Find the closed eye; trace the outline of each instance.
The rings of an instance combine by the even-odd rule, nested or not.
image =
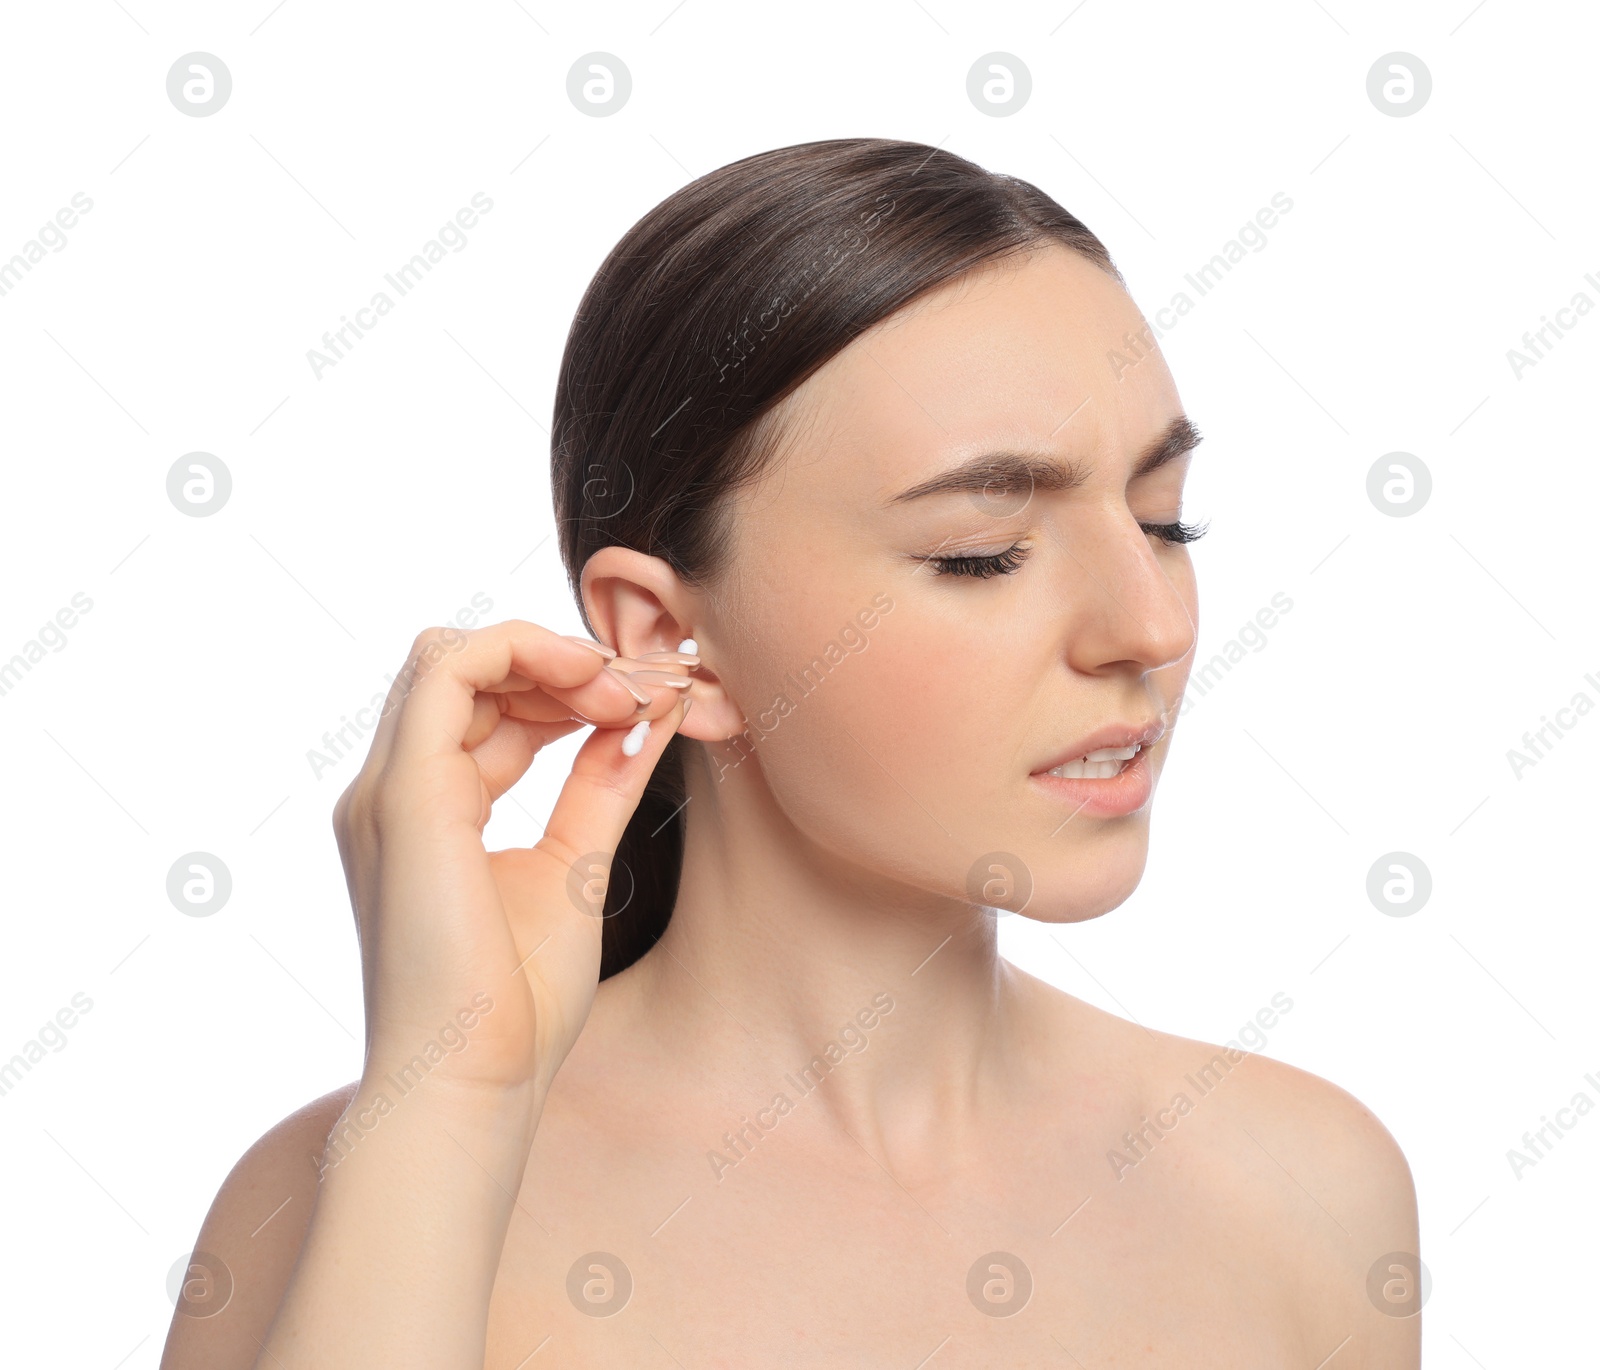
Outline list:
[[[1208,531],[1208,525],[1187,523],[1181,521],[1167,524],[1141,523],[1140,528],[1149,535],[1160,537],[1163,541],[1172,544],[1184,544],[1196,541]]]
[[[981,556],[948,556],[927,558],[927,564],[931,566],[935,575],[958,575],[985,578],[1014,573],[1028,557],[1029,549],[1019,542],[1001,553]]]
[[[1026,544],[1018,543],[1000,553],[976,556],[936,556],[925,559],[935,574],[988,578],[1015,573],[1027,558],[1031,549]],[[1181,545],[1196,541],[1208,531],[1208,525],[1178,521],[1169,523],[1143,523],[1139,525],[1142,531],[1170,545]]]

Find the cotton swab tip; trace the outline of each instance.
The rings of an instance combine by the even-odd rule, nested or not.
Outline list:
[[[637,756],[642,749],[650,728],[650,720],[641,720],[628,733],[622,741],[622,752],[629,757]]]

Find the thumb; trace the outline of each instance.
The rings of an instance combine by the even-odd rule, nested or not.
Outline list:
[[[566,1001],[569,994],[591,993],[598,982],[603,911],[614,859],[626,827],[640,803],[650,777],[691,704],[686,693],[655,702],[638,724],[597,727],[583,742],[554,805],[544,834],[531,850],[518,854],[505,852],[503,895],[508,920],[528,970]],[[626,872],[615,872],[618,880],[632,880]]]

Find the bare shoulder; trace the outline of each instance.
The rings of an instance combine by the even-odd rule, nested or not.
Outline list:
[[[1248,1287],[1252,1309],[1316,1365],[1343,1348],[1334,1364],[1360,1364],[1372,1370],[1416,1370],[1420,1359],[1419,1290],[1417,1198],[1409,1164],[1393,1134],[1359,1098],[1323,1077],[1240,1047],[1250,1036],[1221,1045],[1149,1029],[1052,989],[1043,1000],[1058,1054],[1051,1068],[1078,1091],[1064,1103],[1090,1120],[1075,1149],[1093,1153],[1108,1207],[1131,1230],[1150,1223],[1167,1249],[1190,1253],[1179,1277],[1215,1281],[1219,1300]]]
[[[1186,1138],[1192,1176],[1203,1176],[1239,1221],[1241,1241],[1274,1262],[1283,1295],[1301,1312],[1310,1345],[1320,1358],[1340,1347],[1360,1365],[1407,1370],[1420,1364],[1418,1203],[1410,1167],[1395,1137],[1360,1099],[1327,1079],[1267,1056],[1158,1033],[1153,1055],[1165,1063],[1160,1075],[1180,1080],[1174,1095],[1183,1095],[1204,1122]]]
[[[255,1364],[260,1341],[275,1314],[298,1258],[316,1197],[324,1146],[333,1127],[353,1097],[358,1082],[351,1082],[306,1104],[269,1129],[241,1156],[223,1181],[201,1227],[191,1263],[185,1298],[175,1311],[161,1363],[161,1370],[247,1370]]]
[[[1117,1107],[1132,1108],[1144,1135],[1130,1129],[1129,1160],[1153,1149],[1168,1135],[1205,1136],[1208,1149],[1218,1148],[1231,1159],[1254,1157],[1247,1169],[1253,1177],[1262,1165],[1311,1177],[1313,1192],[1358,1224],[1404,1236],[1415,1228],[1415,1193],[1409,1165],[1396,1139],[1369,1108],[1345,1089],[1306,1070],[1243,1049],[1237,1041],[1219,1045],[1151,1029],[1099,1009],[1020,973],[1036,996],[1046,997],[1053,1034],[1074,1054],[1091,1054],[1103,1076],[1118,1076],[1126,1085],[1126,1096]],[[1191,1128],[1185,1120],[1192,1116],[1207,1126]]]
[[[1323,1077],[1273,1058],[1238,1052],[1240,1088],[1232,1103],[1239,1127],[1249,1135],[1249,1123],[1257,1122],[1289,1159],[1302,1161],[1340,1192],[1335,1196],[1354,1206],[1350,1215],[1359,1219],[1363,1205],[1371,1209],[1372,1219],[1395,1214],[1397,1204],[1415,1220],[1415,1193],[1410,1167],[1396,1139],[1372,1111],[1354,1095]],[[1264,1151],[1268,1138],[1256,1134]],[[1228,1048],[1211,1048],[1216,1054]]]

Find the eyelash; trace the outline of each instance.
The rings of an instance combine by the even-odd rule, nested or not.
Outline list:
[[[1002,553],[986,556],[929,557],[935,575],[957,575],[984,578],[1013,573],[1019,568],[1028,554],[1021,544],[1017,544]]]
[[[1000,553],[986,556],[950,557],[934,557],[928,559],[936,575],[954,575],[987,578],[1015,573],[1026,559],[1028,551],[1020,542]],[[1145,523],[1139,526],[1146,534],[1159,537],[1169,545],[1181,545],[1196,541],[1208,531],[1206,525],[1180,522],[1164,524]]]
[[[1179,522],[1164,524],[1140,524],[1142,530],[1149,534],[1161,537],[1163,541],[1173,545],[1187,544],[1196,541],[1206,533],[1208,525]]]

